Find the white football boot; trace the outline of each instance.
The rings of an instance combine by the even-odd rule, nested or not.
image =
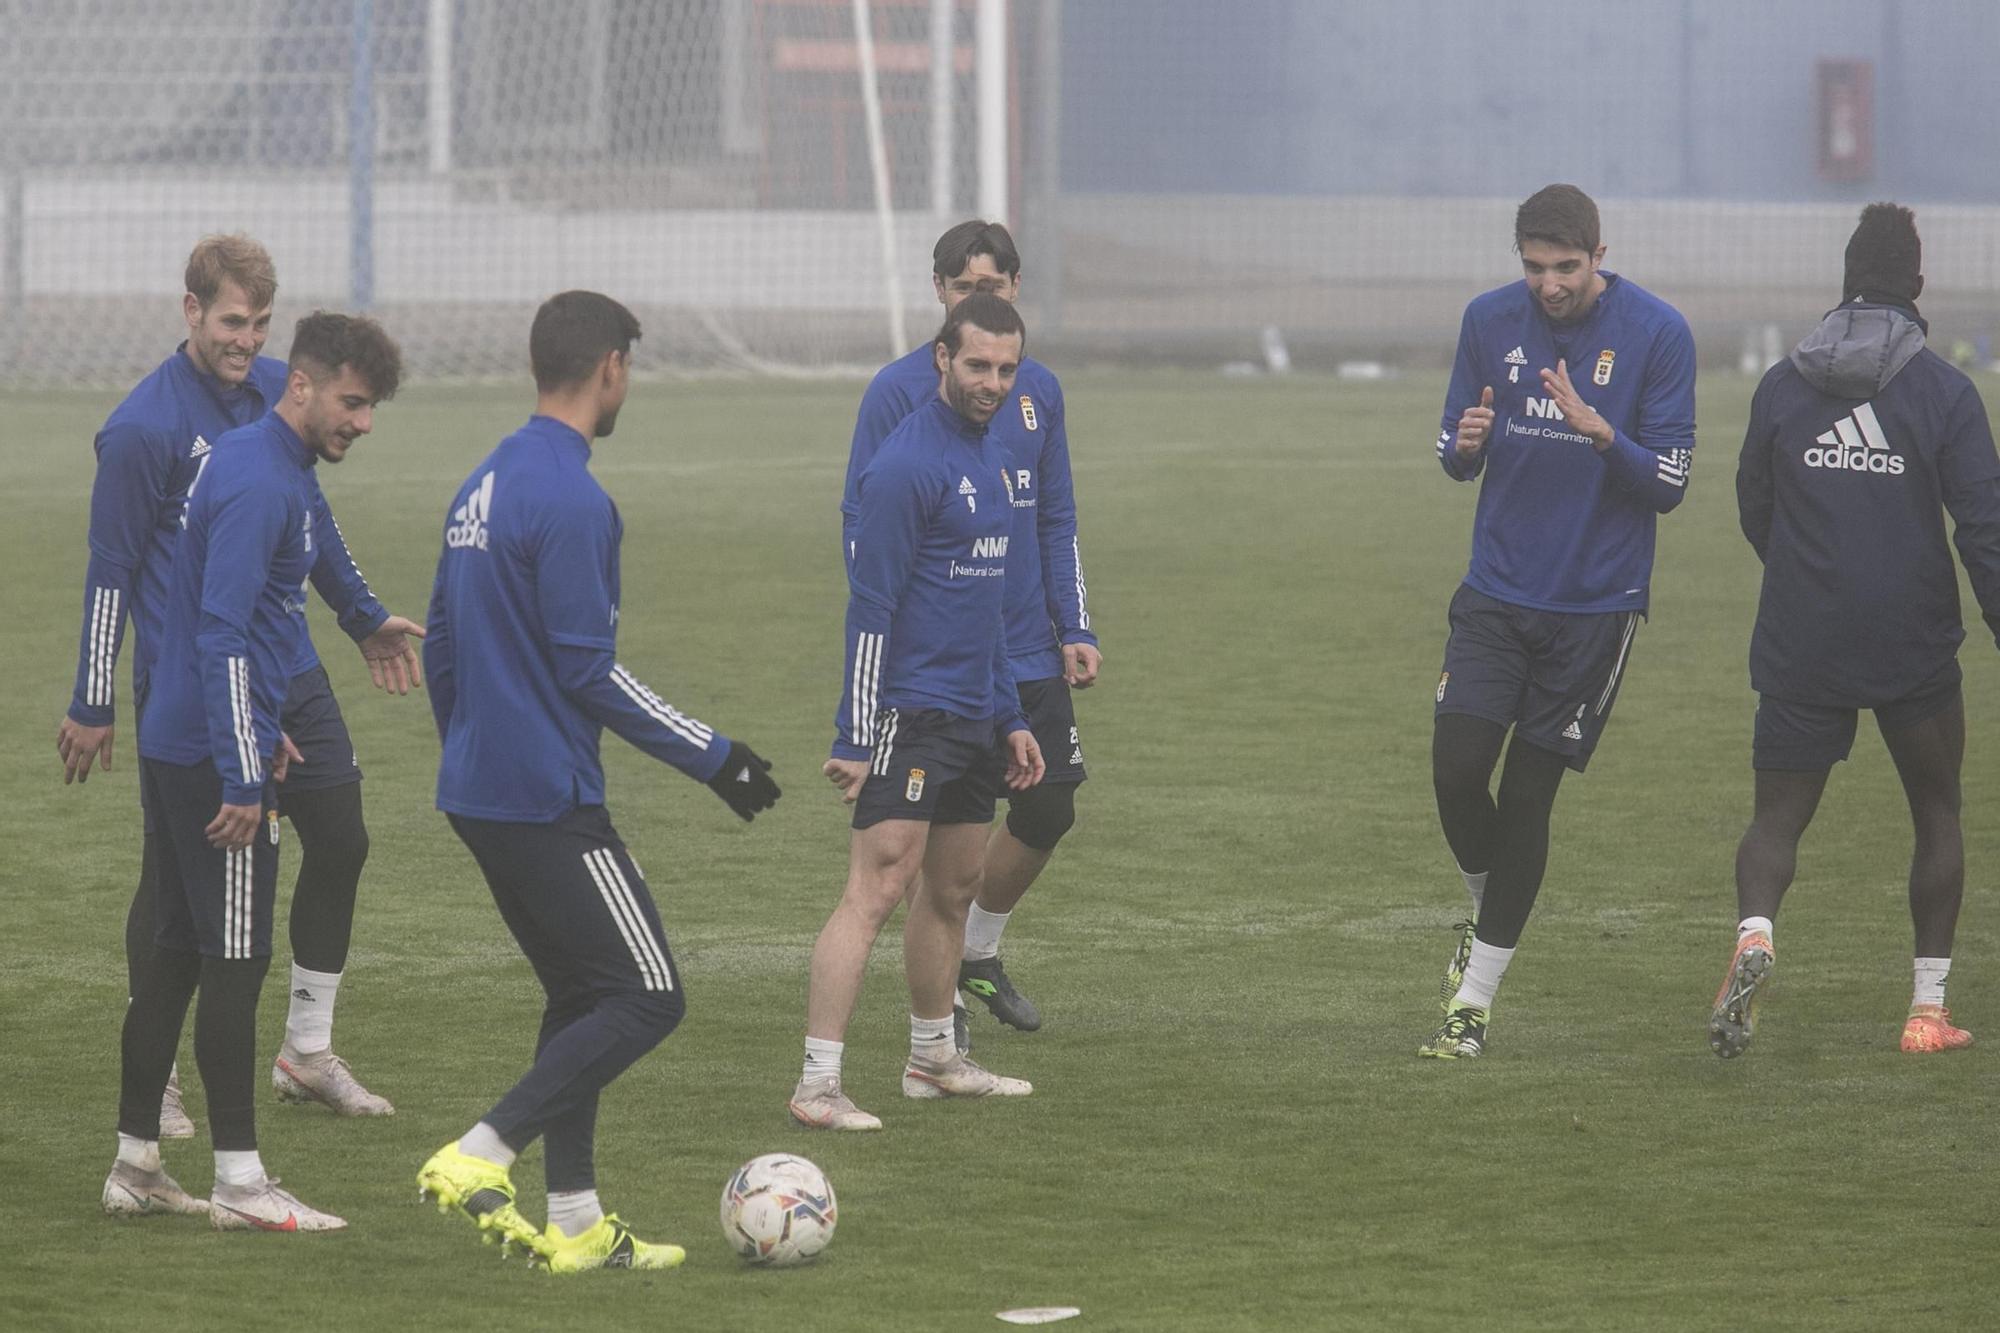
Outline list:
[[[160,1133],[161,1139],[180,1139],[194,1137],[195,1125],[185,1109],[177,1065],[172,1068],[162,1099]]]
[[[289,1103],[321,1102],[343,1116],[386,1116],[394,1114],[394,1107],[387,1099],[371,1092],[355,1079],[347,1063],[329,1049],[309,1056],[299,1054],[286,1042],[275,1060],[272,1070],[272,1084],[280,1100]]]
[[[232,1186],[217,1182],[212,1189],[209,1211],[211,1223],[218,1230],[260,1230],[280,1232],[326,1232],[346,1229],[347,1223],[342,1218],[310,1207],[280,1187],[277,1178],[268,1176],[255,1186]]]
[[[791,1117],[804,1127],[843,1131],[874,1131],[882,1128],[879,1118],[862,1110],[845,1094],[837,1077],[801,1079],[794,1092],[788,1106]]]
[[[928,1099],[956,1097],[979,1098],[994,1096],[1026,1096],[1032,1092],[1032,1084],[1026,1080],[1001,1076],[991,1073],[966,1056],[954,1051],[948,1059],[937,1063],[911,1056],[903,1075],[902,1086],[905,1097]]]
[[[113,1216],[170,1215],[204,1214],[210,1210],[208,1202],[191,1195],[162,1170],[147,1171],[127,1161],[116,1161],[108,1176],[101,1195],[103,1211]]]

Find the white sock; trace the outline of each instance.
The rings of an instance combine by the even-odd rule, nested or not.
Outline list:
[[[992,913],[980,908],[975,901],[968,909],[962,958],[970,962],[997,957],[1001,936],[1012,913]]]
[[[286,1043],[295,1054],[310,1056],[330,1049],[334,1007],[342,974],[310,971],[294,963],[291,968],[291,997],[286,1023]]]
[[[1914,983],[1912,1005],[1943,1005],[1945,1000],[1945,990],[1950,968],[1950,958],[1918,957],[1914,959]]]
[[[595,1188],[586,1190],[551,1192],[547,1195],[548,1219],[565,1237],[574,1238],[593,1227],[605,1217]]]
[[[511,1167],[518,1154],[511,1146],[506,1143],[490,1125],[482,1120],[460,1138],[457,1145],[460,1152],[479,1159],[491,1162],[504,1168]]]
[[[1489,872],[1467,872],[1461,866],[1459,870],[1472,903],[1472,916],[1475,921],[1482,907],[1483,895]]]
[[[838,1079],[841,1075],[844,1049],[844,1042],[813,1038],[809,1036],[805,1038],[805,1052],[802,1079],[807,1080],[830,1078]]]
[[[158,1141],[135,1138],[118,1132],[117,1161],[129,1164],[144,1172],[156,1172],[162,1169]]]
[[[1768,917],[1755,916],[1745,918],[1738,923],[1738,941],[1749,934],[1760,931],[1774,941],[1774,922]]]
[[[955,1053],[952,1016],[948,1014],[939,1019],[925,1019],[912,1014],[910,1018],[911,1046],[912,1059],[921,1059],[934,1064],[941,1064],[949,1060]]]
[[[1515,952],[1512,948],[1499,948],[1474,938],[1463,980],[1454,999],[1456,1003],[1468,1004],[1481,1008],[1491,1008],[1499,984]]]
[[[219,1183],[240,1187],[251,1187],[261,1184],[265,1179],[265,1172],[258,1150],[232,1151],[218,1150],[214,1152],[214,1178]]]

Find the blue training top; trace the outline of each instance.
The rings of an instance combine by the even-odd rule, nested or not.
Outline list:
[[[1064,674],[1059,645],[1098,642],[1092,628],[1081,562],[1063,394],[1055,375],[1040,363],[1025,357],[1020,364],[1012,400],[1003,404],[986,429],[1011,473],[1013,515],[1004,585],[1008,648],[1013,675],[1018,682],[1047,680]],[[878,371],[864,396],[856,421],[841,507],[844,550],[851,559],[862,474],[892,432],[914,409],[938,397],[940,374],[933,360],[933,344],[927,343]]]
[[[279,735],[279,717],[290,676],[290,658],[304,609],[304,588],[315,557],[311,472],[316,457],[293,429],[273,412],[216,440],[187,496],[148,699],[140,717],[139,750],[147,758],[187,766],[211,758],[222,778],[225,804],[259,802]]]
[[[936,709],[973,722],[993,721],[1001,733],[1027,729],[1008,659],[1002,592],[1013,518],[1003,449],[987,434],[935,395],[897,425],[859,479],[846,627],[845,686],[837,715],[833,757],[850,760],[871,758],[881,716],[891,709]]]
[[[571,426],[537,415],[499,444],[459,488],[446,518],[423,651],[429,697],[442,742],[436,803],[443,811],[498,822],[550,823],[580,805],[601,805],[606,798],[598,744],[604,727],[700,781],[722,769],[730,740],[669,705],[615,660],[622,526],[616,506],[589,471],[590,444]]]
[[[1476,508],[1467,585],[1505,603],[1560,612],[1646,611],[1655,545],[1656,516],[1671,511],[1684,496],[1695,442],[1694,345],[1685,320],[1671,306],[1618,275],[1606,273],[1606,288],[1582,320],[1563,325],[1550,320],[1523,281],[1478,296],[1466,308],[1436,450],[1446,474],[1461,482],[1485,473]],[[1540,369],[1553,369],[1561,358],[1580,397],[1616,431],[1614,443],[1601,457],[1582,434],[1569,429],[1541,383]],[[1486,447],[1468,463],[1461,463],[1454,446],[1458,421],[1492,387],[1495,419]]]
[[[242,386],[229,385],[195,367],[183,345],[128,393],[95,437],[97,468],[92,492],[84,612],[70,718],[85,726],[108,726],[115,721],[113,681],[128,616],[135,632],[134,700],[144,700],[162,632],[173,551],[189,487],[222,435],[261,418],[282,396],[287,377],[284,362],[258,357]],[[308,473],[316,521],[312,581],[349,635],[359,641],[388,618],[350,558],[313,473]],[[319,663],[303,616],[297,618],[284,656],[291,676],[301,674]]]

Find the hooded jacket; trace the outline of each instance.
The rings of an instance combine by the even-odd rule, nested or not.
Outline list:
[[[1856,300],[1830,312],[1785,360],[1770,368],[1755,393],[1736,480],[1742,530],[1765,564],[1750,658],[1752,685],[1761,694],[1809,705],[1871,709],[1898,701],[1952,669],[1964,631],[1943,514],[1952,515],[1956,545],[1987,623],[2000,642],[2000,464],[1983,403],[1970,380],[1925,346],[1926,326],[1913,308]]]

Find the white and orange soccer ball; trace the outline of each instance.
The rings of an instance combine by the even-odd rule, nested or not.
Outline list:
[[[726,1240],[750,1264],[775,1267],[793,1266],[811,1260],[827,1247],[835,1230],[837,1210],[834,1192],[823,1172],[809,1160],[792,1154],[776,1153],[756,1157],[731,1174],[721,1196],[720,1221]]]

